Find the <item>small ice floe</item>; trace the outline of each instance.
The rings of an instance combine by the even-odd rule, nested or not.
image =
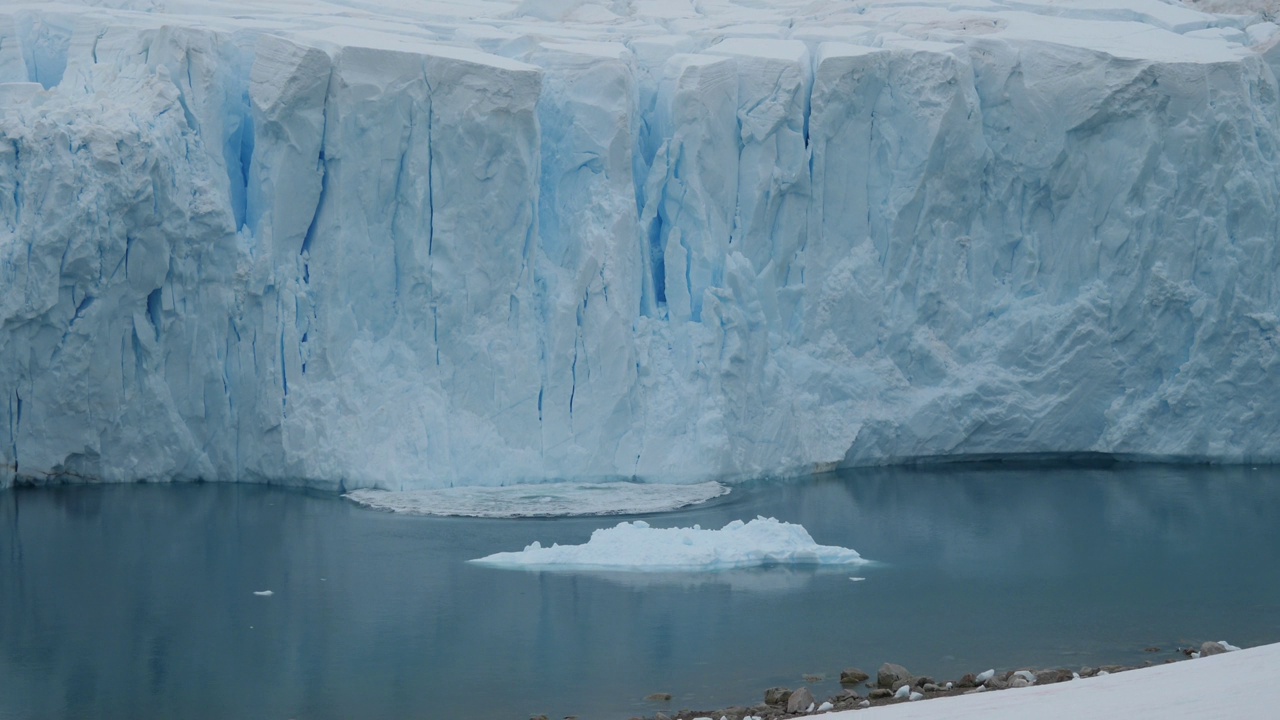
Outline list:
[[[261,591],[254,591],[253,593],[255,596],[268,597],[272,596],[274,593],[270,590],[265,590]]]
[[[729,493],[731,488],[713,481],[689,485],[626,482],[521,484],[499,487],[461,487],[426,490],[387,491],[367,489],[355,490],[342,496],[357,504],[374,509],[414,515],[457,516],[490,518],[557,517],[640,514],[669,511],[707,502]]]
[[[815,566],[861,564],[867,562],[854,550],[837,546],[818,545],[802,526],[759,516],[750,522],[732,521],[718,531],[699,527],[653,528],[645,521],[623,522],[614,527],[595,530],[586,544],[544,547],[536,541],[519,552],[500,552],[470,562],[499,567],[550,570],[564,569],[654,572],[673,571],[696,572],[781,565]]]
[[[1100,670],[1096,673],[1095,677],[1100,676],[1105,676],[1110,674],[1110,672],[1105,670]]]
[[[910,701],[917,701],[923,699],[923,694],[919,692],[911,692],[907,699]]]
[[[1014,676],[1022,678],[1029,684],[1035,684],[1037,680],[1036,676],[1031,672],[1027,670],[1019,670],[1014,673]]]
[[[978,684],[984,683],[993,678],[995,673],[994,669],[988,669],[988,670],[978,674],[975,679]]]
[[[1232,652],[1241,650],[1241,647],[1235,646],[1224,640],[1221,640],[1217,642],[1224,650],[1228,652]]]
[[[911,694],[911,685],[903,685],[895,692],[894,697],[896,699],[901,699],[908,698]]]
[[[854,582],[858,582],[866,580],[866,578],[864,577],[850,577],[849,579]]]
[[[818,712],[825,712],[833,709],[834,705],[828,701],[824,701],[817,709]]]
[[[954,682],[949,681],[945,683],[944,689],[947,690],[952,690],[954,686]]]

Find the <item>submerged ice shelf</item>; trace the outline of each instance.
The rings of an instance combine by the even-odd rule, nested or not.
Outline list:
[[[670,511],[706,502],[729,493],[729,488],[715,481],[685,485],[668,485],[616,482],[612,483],[545,483],[498,487],[472,486],[424,490],[389,491],[383,490],[355,490],[344,496],[361,506],[405,514],[498,518],[535,517],[565,517],[640,514]]]
[[[769,518],[759,517],[746,523],[736,519],[718,530],[694,527],[653,528],[645,521],[623,522],[614,527],[595,530],[588,542],[578,545],[542,547],[538,541],[521,551],[496,553],[471,562],[495,567],[546,570],[611,570],[632,572],[711,571],[782,565],[857,565],[867,563],[855,550],[817,544],[802,526]]]
[[[1280,462],[1280,251],[1280,29],[1247,0],[1181,4],[1151,0],[1110,3],[781,0],[765,4],[718,0],[265,3],[122,0],[107,4],[9,1],[0,11],[0,488],[17,481],[230,479],[400,491],[552,480],[698,482],[940,456],[1065,452],[1208,461]]]

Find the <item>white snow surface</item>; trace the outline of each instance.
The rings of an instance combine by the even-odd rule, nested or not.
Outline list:
[[[1280,462],[1280,219],[1280,39],[1269,2],[1125,0],[842,1],[832,0],[492,0],[486,1],[8,0],[0,8],[0,483],[197,478],[408,490],[555,480],[705,482],[925,458],[1018,453],[1109,453],[1125,457],[1228,462]]]
[[[664,512],[706,502],[731,492],[727,486],[714,482],[685,485],[669,485],[617,482],[613,483],[559,483],[525,484],[504,487],[470,486],[430,490],[388,491],[366,489],[349,492],[344,496],[362,506],[405,514],[499,518],[595,516]]]
[[[759,517],[748,522],[732,521],[719,530],[694,527],[653,528],[645,521],[623,522],[614,527],[595,530],[588,542],[579,545],[543,547],[536,541],[520,552],[499,552],[470,562],[504,568],[550,570],[612,570],[632,572],[711,571],[780,565],[847,565],[867,563],[856,551],[836,546],[818,545],[801,525]]]
[[[1230,718],[1242,720],[1263,720],[1275,717],[1276,708],[1280,703],[1280,687],[1273,681],[1275,668],[1280,664],[1280,643],[1203,658],[1069,682],[960,696],[823,715],[827,720],[851,720],[855,718],[878,720],[1078,720],[1097,718],[1124,718],[1128,720],[1168,720],[1210,718]]]

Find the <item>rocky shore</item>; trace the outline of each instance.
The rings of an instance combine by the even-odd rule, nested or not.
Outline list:
[[[761,702],[751,706],[734,706],[713,710],[662,710],[643,717],[636,716],[630,720],[776,720],[951,696],[1065,682],[1077,679],[1122,672],[1133,669],[1240,650],[1225,641],[1207,641],[1196,647],[1184,647],[1169,651],[1154,647],[1144,648],[1154,656],[1167,655],[1163,660],[1152,659],[1140,665],[1107,665],[1095,667],[1041,669],[1023,668],[997,672],[993,669],[967,674],[957,679],[940,681],[930,676],[914,674],[901,665],[885,662],[873,676],[857,668],[847,668],[840,673],[841,692],[822,700],[815,697],[806,684],[795,688],[776,687],[765,690]],[[669,704],[673,696],[665,693],[654,693],[645,699],[657,705]],[[823,681],[822,677],[808,676],[804,679],[810,684]],[[534,716],[530,720],[550,720],[545,716]]]

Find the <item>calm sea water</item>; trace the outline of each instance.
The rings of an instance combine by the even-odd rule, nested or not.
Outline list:
[[[941,678],[994,667],[1135,663],[1172,657],[1177,645],[1224,639],[1243,646],[1280,641],[1280,468],[1131,467],[952,467],[929,469],[879,469],[741,487],[728,497],[695,509],[646,517],[655,526],[702,524],[705,528],[762,514],[805,525],[819,543],[851,546],[880,564],[851,571],[822,572],[774,569],[696,575],[570,574],[502,570],[473,566],[464,560],[539,542],[578,543],[620,519],[486,520],[408,517],[365,510],[332,496],[256,486],[158,485],[24,489],[0,492],[0,718],[527,718],[532,714],[607,719],[674,709],[756,703],[769,685],[799,686],[802,672],[827,675],[815,694],[834,693],[840,668],[893,661]],[[675,694],[669,705],[644,702],[655,691]]]

